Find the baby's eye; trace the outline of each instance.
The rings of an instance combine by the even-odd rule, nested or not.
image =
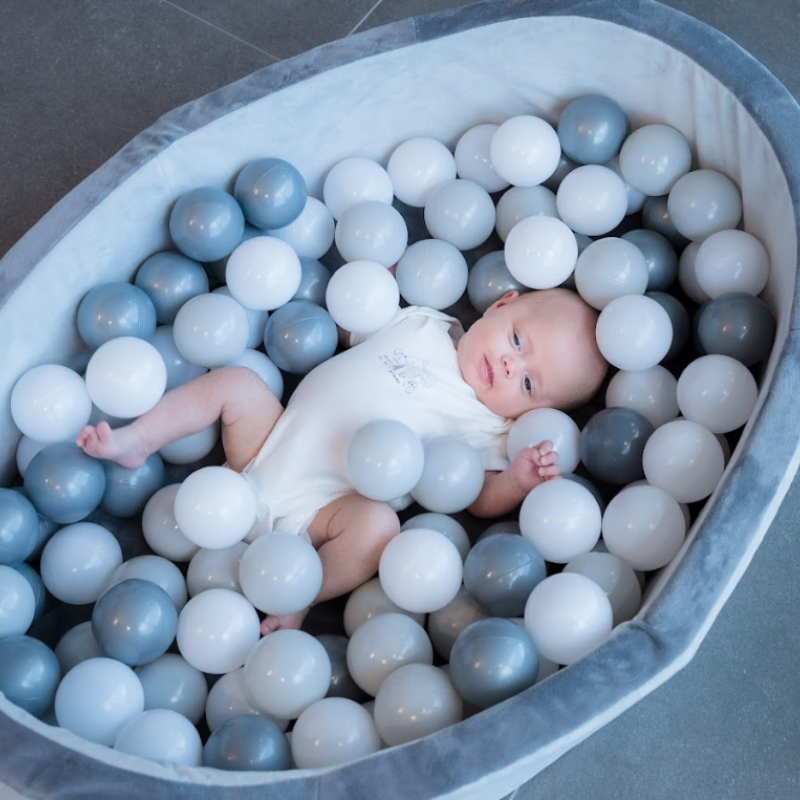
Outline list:
[[[520,340],[518,335],[515,331],[513,334],[513,342],[514,346],[518,348],[520,345]]]
[[[529,377],[526,376],[524,379],[524,386],[526,393],[531,394],[532,392],[532,383]]]

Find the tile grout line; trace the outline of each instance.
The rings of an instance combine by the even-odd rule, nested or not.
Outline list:
[[[377,1],[362,18],[353,28],[347,35],[349,36],[354,34],[359,28],[373,13],[376,10],[383,0],[377,0]]]
[[[182,13],[193,18],[210,27],[272,59],[276,62],[284,60],[273,55],[267,51],[247,41],[187,10],[168,0],[159,0],[164,4],[168,5]]]

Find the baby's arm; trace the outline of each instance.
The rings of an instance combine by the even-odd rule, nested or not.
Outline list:
[[[467,510],[474,515],[483,518],[493,518],[510,512],[522,502],[530,491],[544,481],[559,477],[560,469],[556,463],[558,456],[549,440],[535,446],[522,449],[508,468],[501,472],[487,472],[482,491],[476,500]]]

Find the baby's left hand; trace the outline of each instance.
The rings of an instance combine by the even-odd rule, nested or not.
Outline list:
[[[524,448],[519,452],[508,469],[508,476],[518,487],[521,493],[526,494],[541,483],[545,481],[560,477],[560,468],[557,464],[558,454],[553,448],[552,442],[544,441],[535,446]]]

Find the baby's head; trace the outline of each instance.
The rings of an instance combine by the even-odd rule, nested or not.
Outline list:
[[[489,307],[481,318],[475,322],[457,343],[458,363],[464,378],[484,405],[499,415],[515,419],[528,410],[541,407],[569,410],[588,402],[600,387],[608,367],[597,346],[595,332],[598,313],[569,289],[556,288],[525,293],[509,292]]]

